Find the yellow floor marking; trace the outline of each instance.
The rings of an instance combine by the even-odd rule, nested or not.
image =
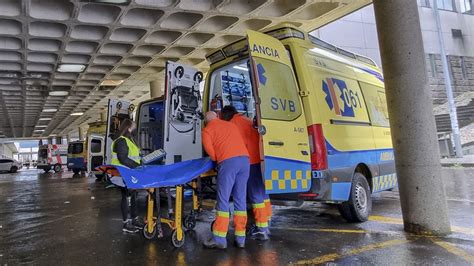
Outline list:
[[[393,224],[399,224],[403,225],[403,220],[399,218],[388,217],[382,216],[369,216],[369,221],[373,221],[377,222]],[[452,231],[454,232],[468,234],[474,235],[474,229],[470,228],[461,227],[457,226],[451,226]]]
[[[332,253],[328,254],[308,260],[302,260],[295,263],[295,264],[300,265],[312,265],[325,263],[340,259],[344,257],[352,256],[361,253],[378,249],[386,248],[391,246],[403,244],[407,243],[415,239],[407,240],[409,239],[395,239],[379,243],[373,244],[368,245],[342,252],[343,253]]]
[[[403,226],[403,220],[398,218],[387,217],[383,216],[369,216],[369,221],[373,221],[385,223],[396,224],[402,224]]]
[[[281,230],[294,231],[299,231],[318,232],[323,232],[342,233],[350,233],[363,234],[370,233],[370,231],[364,230],[343,229],[326,229],[320,228],[322,229],[310,228],[295,228],[275,227],[271,227],[271,229]]]
[[[472,228],[467,228],[456,226],[451,226],[452,231],[455,232],[461,233],[474,235],[474,229]]]
[[[440,246],[449,252],[457,256],[462,258],[466,261],[470,263],[474,263],[474,256],[458,248],[452,244],[448,242],[442,241],[439,239],[435,238],[431,238],[432,241],[436,244]]]

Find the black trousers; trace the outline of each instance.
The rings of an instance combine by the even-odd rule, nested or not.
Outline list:
[[[130,218],[132,219],[136,217],[137,215],[136,208],[137,210],[137,203],[136,199],[137,193],[135,190],[129,190],[126,188],[122,187],[121,190],[122,197],[121,202],[121,209],[123,220],[125,222],[128,218],[128,214],[130,211]],[[128,197],[130,197],[130,209],[129,206]]]

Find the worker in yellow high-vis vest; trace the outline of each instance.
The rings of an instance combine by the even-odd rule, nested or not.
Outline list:
[[[112,154],[111,165],[123,166],[131,168],[135,168],[139,166],[141,162],[140,153],[140,149],[136,144],[132,136],[136,128],[136,124],[132,120],[126,119],[121,122],[118,132],[115,135],[111,146]],[[136,233],[144,226],[143,221],[137,216],[136,205],[136,196],[137,192],[132,190],[128,190],[120,176],[112,180],[112,182],[121,187],[122,194],[121,207],[123,222],[123,232]]]

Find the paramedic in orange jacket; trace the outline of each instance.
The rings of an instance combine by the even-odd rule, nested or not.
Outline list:
[[[255,219],[255,225],[249,231],[249,235],[258,240],[269,240],[268,234],[269,232],[268,226],[268,222],[271,215],[271,206],[268,195],[266,194],[262,176],[260,162],[261,162],[260,151],[260,137],[258,131],[254,128],[252,120],[238,113],[238,112],[234,106],[225,106],[221,112],[221,118],[226,121],[229,121],[237,126],[241,135],[243,138],[250,157],[250,169],[247,187],[247,194],[250,201]]]
[[[246,225],[247,220],[246,205],[247,182],[249,174],[249,154],[237,127],[232,123],[218,119],[216,112],[207,112],[205,116],[206,127],[202,130],[202,142],[205,150],[213,161],[217,161],[217,194],[216,219],[212,229],[213,233],[212,238],[204,242],[204,247],[225,249],[227,246],[226,236],[228,231],[230,207],[229,202],[231,196],[233,197],[234,213],[235,239],[235,244],[242,249],[245,245]]]

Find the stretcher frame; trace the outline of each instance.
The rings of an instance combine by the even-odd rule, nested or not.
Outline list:
[[[171,241],[174,247],[178,248],[183,246],[185,242],[185,236],[183,227],[188,230],[193,230],[196,224],[196,219],[197,215],[202,209],[202,193],[201,178],[208,178],[218,175],[214,170],[210,170],[193,179],[188,183],[175,186],[176,192],[174,207],[174,211],[170,212],[172,204],[168,192],[168,217],[161,217],[160,199],[156,199],[156,195],[160,188],[171,188],[171,187],[147,188],[147,197],[146,220],[145,225],[142,230],[143,235],[145,238],[150,240],[156,237],[162,238],[163,236],[161,225],[165,224],[172,230]],[[183,218],[183,205],[184,201],[183,194],[185,186],[192,188],[192,209],[188,215]],[[119,176],[118,170],[112,166],[101,166],[95,169],[104,172],[108,176]],[[157,215],[155,215],[155,201],[157,206]],[[172,216],[174,212],[174,218]]]
[[[200,184],[201,178],[205,178],[215,176],[216,174],[215,170],[211,170],[202,174],[194,179],[189,183],[175,186],[176,190],[176,194],[174,206],[174,219],[170,217],[161,217],[160,208],[160,200],[156,199],[156,195],[160,188],[151,188],[147,189],[147,203],[146,222],[143,231],[143,235],[145,238],[150,240],[156,237],[160,238],[163,237],[161,226],[163,224],[168,226],[172,231],[171,241],[174,247],[178,248],[184,245],[185,241],[185,234],[183,228],[187,230],[193,230],[196,224],[196,219],[197,215],[202,209],[202,205],[201,188]],[[185,185],[192,189],[192,208],[189,214],[183,218],[183,205],[184,201],[183,194]],[[157,205],[157,215],[155,215],[155,201]],[[171,207],[170,201],[168,201],[168,208]]]

